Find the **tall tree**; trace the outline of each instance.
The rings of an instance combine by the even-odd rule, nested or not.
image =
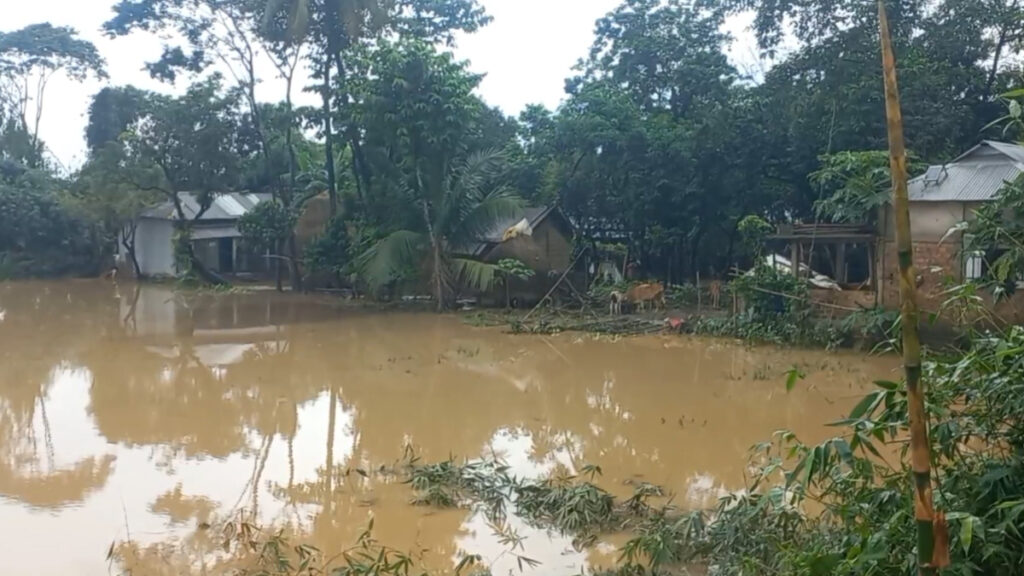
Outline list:
[[[37,168],[42,165],[42,145],[39,135],[39,128],[43,113],[47,85],[55,74],[64,74],[73,79],[81,81],[90,76],[106,78],[105,63],[93,44],[78,37],[76,31],[68,27],[56,27],[48,23],[30,25],[22,29],[4,33],[0,32],[0,119],[7,115],[7,121],[14,124],[9,127],[27,134],[29,145],[28,155],[25,159],[30,167]]]
[[[377,287],[423,267],[440,310],[451,306],[456,289],[464,285],[482,287],[494,281],[494,267],[458,257],[500,219],[515,215],[521,203],[503,183],[504,157],[496,152],[475,153],[472,148],[479,126],[476,120],[485,111],[472,93],[481,77],[471,74],[449,54],[439,54],[433,46],[416,40],[384,45],[371,56],[369,80],[362,87],[355,113],[360,125],[366,127],[365,146],[382,177],[376,180],[373,201],[392,207],[381,222],[394,232],[381,239],[363,258],[365,273]]]
[[[337,209],[337,192],[335,156],[335,145],[342,142],[350,147],[354,180],[358,191],[369,184],[370,171],[361,146],[358,128],[351,121],[351,112],[346,109],[353,99],[350,78],[354,72],[353,59],[358,58],[358,53],[376,38],[393,36],[419,39],[433,43],[452,43],[456,31],[471,32],[490,21],[476,0],[267,0],[266,17],[267,25],[285,29],[293,39],[311,37],[313,48],[312,75],[317,81],[322,104],[319,117],[322,135],[326,143],[325,166],[333,216]]]
[[[180,98],[147,93],[139,116],[119,141],[104,150],[105,157],[103,163],[110,179],[106,184],[156,194],[172,205],[177,225],[175,248],[180,268],[185,273],[194,272],[207,282],[221,284],[224,280],[206,268],[194,253],[191,242],[192,225],[207,211],[218,194],[236,189],[240,183],[244,149],[239,137],[242,132],[243,121],[236,92],[223,92],[219,77],[215,77],[193,85]],[[180,191],[190,191],[198,206],[187,206]]]
[[[296,122],[292,104],[292,98],[297,69],[305,47],[304,36],[288,36],[279,26],[263,26],[265,22],[277,23],[264,13],[265,3],[251,0],[121,0],[114,8],[115,16],[104,24],[104,29],[111,35],[124,35],[134,30],[173,31],[176,37],[184,40],[183,45],[166,45],[161,58],[147,65],[153,76],[172,81],[181,73],[201,73],[215,63],[230,76],[246,104],[262,161],[263,181],[280,203],[292,210],[296,197],[293,191],[296,174],[295,162],[289,162],[288,175],[283,179],[273,169],[267,123],[257,91],[261,81],[259,71],[261,64],[269,62],[285,85],[286,129],[286,152],[292,159],[291,138]],[[293,288],[301,289],[301,277],[294,238],[289,237],[287,245],[290,256],[288,260]],[[281,281],[280,267],[277,266],[278,287]]]

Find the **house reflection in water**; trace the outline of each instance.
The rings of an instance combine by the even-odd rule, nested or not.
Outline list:
[[[127,334],[141,340],[148,350],[165,358],[177,358],[184,347],[201,364],[210,367],[230,365],[242,360],[247,352],[260,348],[281,352],[287,345],[285,326],[332,319],[331,306],[326,302],[264,290],[227,294],[183,293],[166,286],[143,285],[134,288],[131,293],[122,298],[120,306],[122,321]]]

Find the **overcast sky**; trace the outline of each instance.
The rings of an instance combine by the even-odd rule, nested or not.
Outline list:
[[[615,7],[621,0],[481,0],[495,21],[475,34],[461,37],[455,52],[460,58],[469,60],[474,71],[487,74],[479,90],[485,101],[501,108],[506,114],[515,115],[527,104],[538,103],[555,108],[564,96],[564,81],[578,59],[586,54],[592,42],[594,22]],[[99,32],[102,23],[110,17],[115,0],[20,0],[5,8],[0,30],[9,31],[29,24],[47,21],[76,28],[82,37],[92,41],[106,60],[110,85],[132,84],[142,88],[166,91],[175,89],[150,79],[142,66],[160,55],[162,41],[153,34],[140,33],[110,40]],[[95,80],[79,83],[55,77],[48,86],[40,133],[53,155],[67,168],[78,167],[84,159],[84,130],[89,100],[104,84]],[[728,24],[728,31],[737,39],[729,51],[734,61],[743,71],[756,64],[748,18],[733,18]],[[277,100],[283,91],[273,82],[273,69],[268,66],[260,92],[265,100]]]

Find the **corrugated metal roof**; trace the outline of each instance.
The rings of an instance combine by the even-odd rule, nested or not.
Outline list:
[[[192,229],[192,240],[198,240],[224,238],[238,238],[242,236],[237,227],[230,225],[215,225],[211,226],[198,226]]]
[[[985,141],[984,143],[1000,152],[1019,163],[1024,163],[1024,147],[1015,144],[993,141]]]
[[[216,220],[236,220],[253,209],[256,205],[271,198],[271,194],[261,193],[244,193],[233,192],[216,195],[209,208],[203,214],[199,221]],[[172,202],[168,201],[160,205],[143,212],[142,217],[146,218],[167,219],[175,220],[179,218]],[[188,192],[179,192],[178,197],[187,218],[193,219],[200,209],[200,205],[195,195]]]
[[[922,202],[982,202],[994,199],[1007,182],[1012,182],[1024,173],[1024,147],[1013,144],[990,141],[985,141],[949,164],[929,169],[928,174],[912,179],[909,183],[909,197],[911,201]]]

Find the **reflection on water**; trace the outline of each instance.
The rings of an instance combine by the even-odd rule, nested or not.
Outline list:
[[[356,473],[395,462],[409,444],[427,461],[498,454],[519,475],[537,477],[594,464],[603,468],[602,486],[616,493],[627,492],[626,482],[639,479],[666,487],[688,506],[710,506],[723,494],[743,487],[747,450],[779,428],[790,427],[809,442],[829,434],[821,424],[842,415],[865,383],[890,374],[894,361],[814,352],[748,348],[718,341],[656,337],[616,342],[567,335],[554,338],[510,336],[495,330],[471,328],[448,316],[353,311],[331,299],[271,293],[180,295],[163,286],[123,286],[94,282],[0,284],[0,524],[19,527],[4,533],[5,574],[107,574],[104,554],[112,541],[130,539],[147,559],[160,559],[147,573],[174,573],[217,545],[195,526],[242,510],[255,511],[261,521],[300,530],[322,549],[335,551],[352,543],[372,516],[378,541],[415,553],[428,568],[450,569],[460,552],[496,559],[503,550],[482,517],[462,510],[439,511],[410,507],[408,486]],[[577,553],[569,540],[512,521],[532,557],[541,561],[543,573],[576,573],[585,564],[609,564],[616,554],[607,546]],[[797,363],[810,375],[797,392],[785,394],[780,375]],[[505,574],[515,563],[504,557],[493,568]],[[170,549],[187,552],[172,561]]]

